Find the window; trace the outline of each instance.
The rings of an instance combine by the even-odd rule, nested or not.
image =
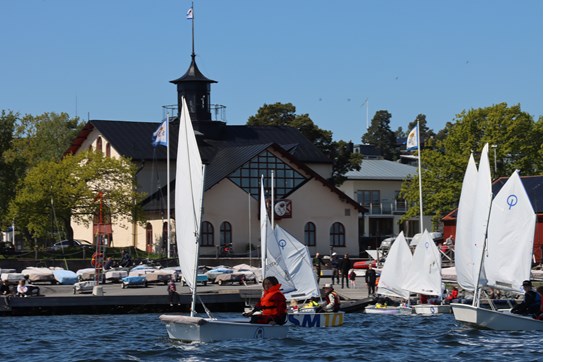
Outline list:
[[[106,157],[109,158],[111,157],[111,147],[110,143],[107,142],[106,147]]]
[[[380,196],[380,191],[376,190],[359,190],[357,193],[357,200],[360,205],[368,209],[371,213],[378,213],[381,207]]]
[[[97,138],[96,149],[97,153],[102,154],[102,138],[100,137]]]
[[[260,188],[260,181],[262,174],[264,177],[264,187],[268,198],[268,193],[271,189],[271,171],[274,171],[275,187],[275,198],[278,199],[282,198],[289,194],[306,181],[305,177],[271,153],[272,152],[264,151],[258,155],[228,176],[230,180],[243,189],[246,193],[250,193],[255,199],[259,200]]]
[[[153,251],[153,228],[151,223],[147,223],[146,226],[146,250],[148,253],[152,253]]]
[[[224,245],[232,243],[232,227],[230,223],[228,222],[223,222],[220,226],[220,245]]]
[[[305,225],[304,232],[304,241],[307,246],[316,246],[316,227],[314,223],[310,222],[309,222]]]
[[[345,230],[343,224],[338,222],[336,222],[331,226],[330,235],[330,240],[331,246],[338,247],[342,247],[346,246],[345,241]]]
[[[214,246],[214,230],[213,226],[210,222],[204,221],[203,221],[201,225],[201,241],[200,245],[203,246]]]

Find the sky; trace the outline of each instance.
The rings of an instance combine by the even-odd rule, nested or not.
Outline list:
[[[418,114],[426,114],[429,128],[438,131],[463,111],[506,102],[509,106],[518,104],[536,119],[543,114],[542,2],[534,0],[445,1],[327,0],[270,1],[266,0],[198,0],[194,3],[196,60],[202,74],[219,82],[212,85],[211,103],[225,105],[227,124],[243,124],[263,105],[278,102],[295,104],[297,114],[308,114],[319,127],[332,131],[334,139],[359,143],[375,112],[385,109],[392,114],[391,129],[406,128]],[[186,12],[193,2],[183,0],[159,1],[147,0],[53,1],[26,0],[22,1],[0,1],[0,42],[2,49],[0,73],[0,110],[36,115],[46,112],[64,112],[82,119],[119,120],[160,122],[164,115],[162,106],[177,103],[176,86],[169,82],[182,76],[189,66],[192,49],[191,20],[186,20]]]

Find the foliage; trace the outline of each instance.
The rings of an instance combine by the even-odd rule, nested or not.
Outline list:
[[[31,168],[18,185],[18,191],[15,198],[10,204],[9,212],[19,225],[24,225],[32,237],[42,237],[51,233],[54,226],[53,221],[65,228],[66,239],[73,239],[72,221],[88,226],[99,208],[96,198],[99,192],[103,193],[106,204],[116,221],[139,218],[140,214],[136,212],[136,206],[144,196],[136,192],[135,164],[124,158],[108,158],[97,152],[86,152],[75,155],[67,155],[60,161],[46,160]]]
[[[489,157],[493,178],[510,175],[514,170],[519,169],[521,175],[541,175],[543,171],[543,120],[534,121],[533,117],[520,109],[519,104],[509,107],[505,102],[488,107],[464,111],[457,115],[454,123],[447,123],[445,129],[440,132],[431,148],[421,149],[423,209],[425,215],[433,215],[433,222],[437,224],[442,217],[457,207],[459,199],[463,177],[470,153],[474,153],[475,160],[479,161],[479,154],[485,143],[489,143],[490,147]],[[419,202],[418,175],[402,184],[401,195],[413,205],[404,216],[404,220],[419,215]],[[446,137],[439,138],[440,134]]]
[[[274,104],[265,104],[259,108],[256,114],[249,117],[247,125],[252,126],[289,126],[297,129],[311,142],[328,157],[333,161],[333,183],[338,184],[344,181],[343,175],[350,170],[360,169],[360,156],[352,154],[352,146],[344,141],[334,142],[332,139],[332,132],[318,127],[307,114],[297,115],[295,106],[291,103],[282,104],[278,102]]]
[[[0,205],[8,205],[9,201],[14,197],[19,173],[23,175],[23,171],[17,163],[5,161],[5,153],[9,151],[13,141],[14,129],[19,115],[12,112],[6,112],[3,110],[0,117]],[[4,230],[6,225],[11,223],[6,214],[6,207],[0,207],[0,227]]]
[[[386,110],[378,110],[375,114],[371,121],[371,124],[368,128],[366,133],[362,137],[362,142],[376,147],[380,152],[384,159],[393,161],[399,159],[399,151],[398,153],[396,134],[390,128],[390,123],[392,115]]]

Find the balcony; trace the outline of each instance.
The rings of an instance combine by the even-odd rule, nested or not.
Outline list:
[[[405,213],[408,209],[408,204],[406,200],[401,200],[383,199],[380,203],[372,204],[363,204],[362,206],[366,207],[369,210],[368,215],[400,215]]]

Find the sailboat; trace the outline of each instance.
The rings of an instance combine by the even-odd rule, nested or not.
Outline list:
[[[204,168],[186,102],[182,97],[176,171],[175,194],[175,215],[178,256],[183,278],[191,290],[192,294],[191,312],[189,316],[173,315],[161,315],[160,319],[166,326],[169,338],[177,340],[206,342],[222,340],[239,339],[271,339],[286,338],[289,327],[285,326],[264,324],[252,324],[245,320],[222,320],[211,317],[208,312],[208,318],[196,316],[195,306],[196,300],[196,283],[198,267],[199,241],[203,194]]]
[[[492,201],[490,182],[489,162],[487,156],[488,144],[483,149],[477,178],[476,201],[472,217],[458,218],[458,226],[465,230],[465,223],[474,227],[478,231],[469,235],[457,233],[456,245],[466,250],[466,256],[471,252],[471,257],[456,260],[458,281],[463,288],[474,291],[473,305],[452,303],[451,305],[456,321],[480,328],[499,330],[543,330],[543,322],[530,317],[511,313],[509,309],[497,310],[491,302],[490,309],[480,307],[483,286],[487,287],[521,293],[520,284],[529,278],[531,271],[534,231],[536,215],[517,171],[514,172]],[[481,227],[482,221],[485,221],[485,228]],[[462,189],[461,199],[465,198]],[[468,163],[468,172],[472,172]]]
[[[406,277],[412,261],[412,254],[403,232],[401,231],[391,246],[382,268],[381,275],[378,284],[378,290],[377,294],[401,299],[406,301],[399,306],[386,306],[379,303],[365,307],[364,312],[370,314],[383,314],[402,315],[400,314],[410,315],[412,311],[408,304],[410,294],[408,290],[402,288],[402,284]]]
[[[262,176],[261,185],[261,199],[260,216],[262,251],[262,278],[269,276],[275,276],[282,286],[281,290],[288,301],[293,299],[297,300],[320,299],[320,291],[316,277],[313,271],[312,260],[310,253],[307,247],[279,225],[272,227],[266,208],[263,181]],[[343,324],[344,312],[327,312],[317,313],[313,310],[308,311],[289,311],[288,322],[292,325],[304,327],[337,327]]]
[[[402,287],[410,292],[437,297],[441,302],[442,292],[441,263],[441,255],[430,234],[427,230],[424,230],[415,249],[410,268]],[[418,304],[413,306],[413,313],[423,315],[429,315],[445,313],[451,313],[451,309],[449,305],[432,304]]]

